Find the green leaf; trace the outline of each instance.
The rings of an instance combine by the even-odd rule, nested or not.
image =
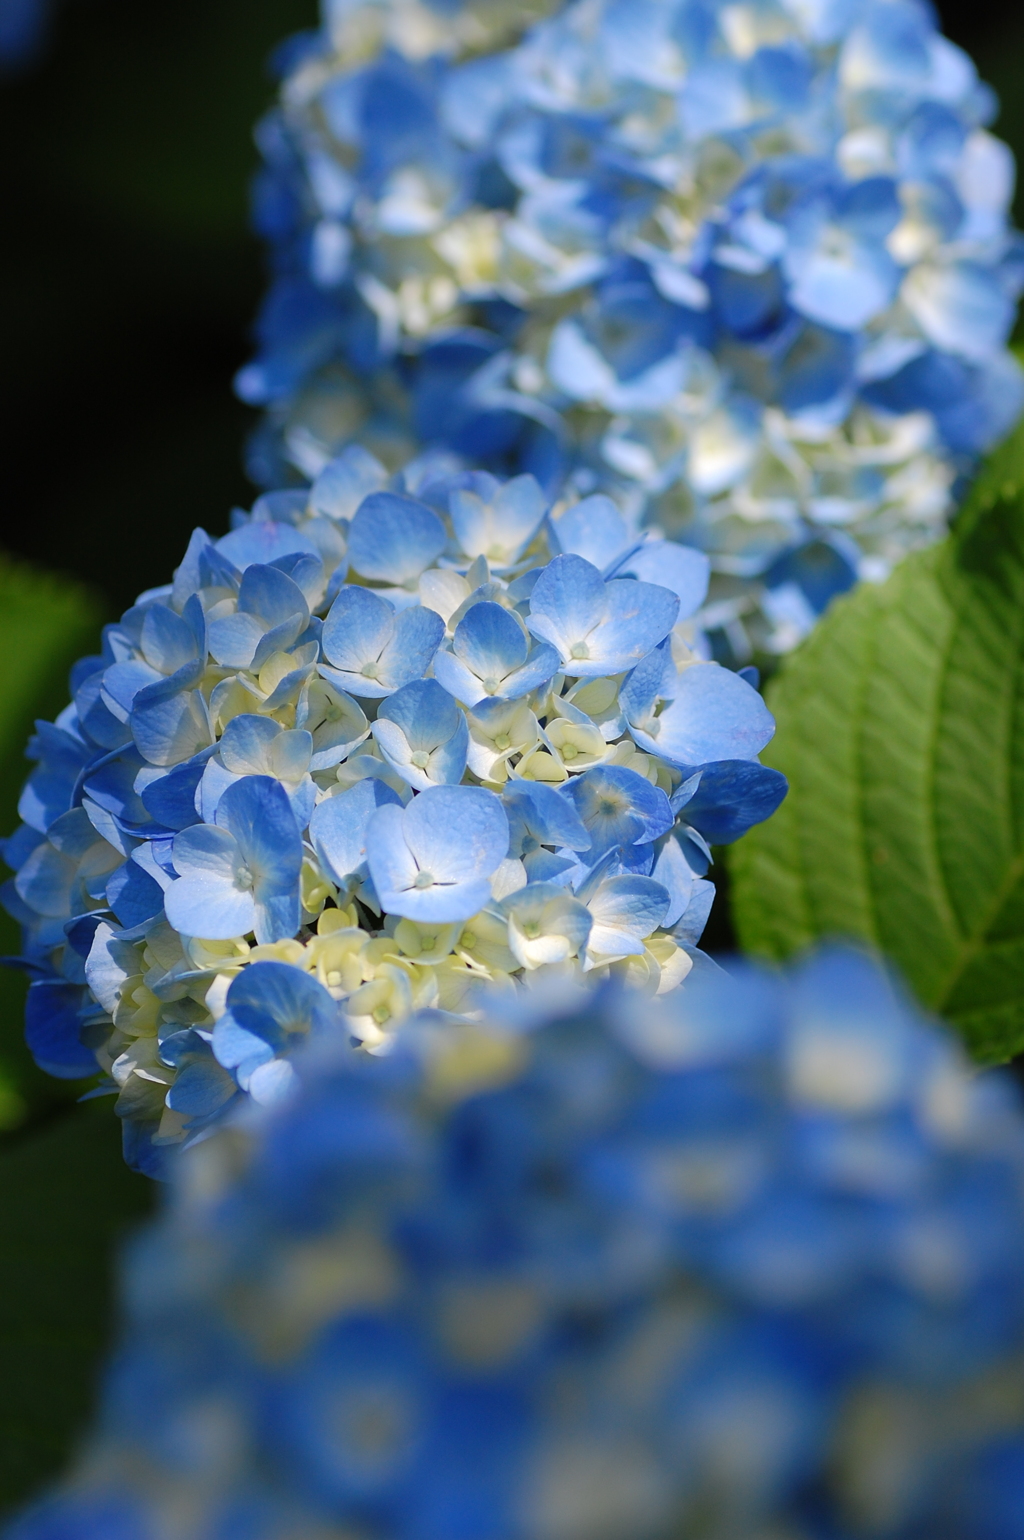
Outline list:
[[[119,1124],[106,1100],[62,1111],[54,1121],[6,1147],[0,1154],[0,1349],[3,1391],[0,1401],[0,1512],[18,1505],[61,1472],[91,1417],[102,1359],[108,1348],[113,1315],[112,1262],[124,1229],[150,1211],[154,1185],[126,1168],[121,1157]]]
[[[24,752],[34,717],[54,717],[68,701],[67,670],[78,655],[96,650],[102,616],[98,600],[82,585],[0,556],[0,635],[3,639],[3,688],[0,692],[0,833],[6,834],[16,826],[19,791],[29,769]],[[35,1067],[22,1039],[25,981],[23,975],[6,968],[0,970],[0,1131],[15,1127],[37,1112],[79,1093],[79,1087],[51,1080]],[[18,926],[5,914],[0,913],[0,955],[15,955],[19,949]]]
[[[993,459],[947,541],[907,559],[884,586],[862,586],[835,604],[802,648],[785,663],[767,694],[779,728],[763,759],[789,776],[791,792],[777,814],[735,846],[730,860],[735,924],[743,948],[780,959],[821,937],[843,935],[868,940],[895,960],[923,1002],[958,1026],[978,1060],[998,1063],[1024,1050],[1024,498],[1024,440],[1019,433]]]

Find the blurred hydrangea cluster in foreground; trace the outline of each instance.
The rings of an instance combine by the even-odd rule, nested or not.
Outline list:
[[[880,579],[905,552],[942,534],[958,476],[1014,423],[1023,399],[1020,371],[1006,348],[1021,282],[1021,244],[1006,222],[1015,177],[1011,152],[986,130],[996,104],[966,55],[937,32],[931,7],[916,0],[590,0],[539,5],[325,2],[322,28],[283,50],[281,103],[258,130],[266,167],[257,186],[256,224],[271,246],[273,281],[258,324],[259,354],[238,376],[240,395],[269,413],[250,455],[251,473],[266,486],[313,474],[356,434],[393,467],[436,444],[504,473],[529,471],[562,496],[609,491],[634,527],[651,523],[709,553],[715,571],[705,618],[724,657],[743,663],[755,649],[785,650],[803,635],[831,597],[859,576]]]
[[[289,1085],[291,1051],[308,1036],[325,1033],[378,1050],[417,1007],[470,1015],[546,975],[621,976],[642,992],[666,992],[685,978],[711,905],[710,844],[727,843],[775,810],[786,779],[756,761],[775,724],[752,683],[700,655],[690,617],[705,597],[707,558],[662,538],[634,539],[612,503],[598,494],[552,516],[538,484],[527,475],[502,484],[484,473],[449,474],[428,459],[394,484],[367,451],[352,446],[305,491],[267,494],[220,540],[197,530],[172,584],[146,593],[104,636],[102,655],[81,660],[72,673],[73,703],[29,745],[38,763],[20,798],[22,825],[3,849],[14,874],[3,899],[24,928],[28,1045],[43,1068],[69,1079],[105,1071],[132,1163],[156,1174],[163,1149],[205,1128],[241,1094],[269,1102]]]
[[[752,973],[707,975],[680,994],[645,1002],[612,987],[596,995],[532,995],[528,1012],[453,1029],[428,1013],[403,1028],[390,1057],[354,1056],[328,1044],[300,1058],[297,1099],[207,1140],[181,1161],[168,1212],[135,1247],[126,1272],[127,1325],[108,1385],[100,1428],[68,1486],[12,1530],[10,1540],[519,1540],[857,1540],[1015,1540],[1024,1503],[1024,1129],[1017,1094],[1000,1074],[974,1078],[951,1043],[895,998],[886,979],[861,955],[836,951],[815,958],[787,980]]]

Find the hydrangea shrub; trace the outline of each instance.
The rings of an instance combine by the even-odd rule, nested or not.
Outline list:
[[[237,380],[243,398],[268,410],[250,460],[256,480],[278,485],[296,469],[311,477],[355,433],[394,465],[436,443],[493,469],[534,473],[551,490],[610,493],[634,528],[651,523],[709,553],[714,571],[705,618],[723,655],[743,663],[753,649],[786,650],[854,577],[882,578],[903,553],[942,534],[958,477],[1013,424],[1023,401],[1020,371],[1006,348],[1021,282],[1021,244],[1006,222],[1015,176],[1011,152],[987,130],[996,104],[966,55],[937,32],[932,8],[916,0],[712,0],[586,0],[530,6],[354,2],[325,5],[322,27],[283,53],[281,103],[258,130],[265,166],[256,195],[256,223],[270,244],[274,279],[258,323],[259,351]]]
[[[948,1039],[902,1004],[875,966],[859,955],[833,951],[785,978],[717,975],[653,1002],[614,989],[569,1000],[536,993],[527,1012],[452,1029],[427,1013],[401,1029],[391,1056],[349,1055],[330,1043],[300,1060],[298,1097],[193,1149],[180,1163],[168,1212],[135,1248],[126,1273],[127,1321],[96,1438],[63,1493],[13,1527],[10,1540],[286,1540],[357,1536],[367,1540],[656,1540],[752,1536],[1012,1540],[1024,1505],[1024,1122],[1015,1090],[997,1075],[974,1078]]]
[[[552,510],[534,478],[449,472],[427,460],[394,482],[365,450],[350,448],[305,491],[267,494],[218,541],[197,530],[171,585],[148,592],[104,636],[102,655],[81,660],[72,673],[73,701],[54,723],[40,723],[29,753],[39,761],[20,798],[22,825],[4,847],[16,875],[3,892],[25,932],[28,1043],[41,1066],[69,1079],[104,1070],[133,1164],[157,1172],[163,1149],[204,1129],[242,1095],[268,1102],[289,1086],[291,1051],[309,1035],[330,1034],[379,1050],[412,1010],[432,1006],[457,1018],[552,974],[623,978],[643,992],[666,992],[686,977],[711,904],[710,844],[728,843],[779,805],[786,779],[757,760],[775,725],[752,683],[702,656],[691,620],[707,588],[707,558],[667,539],[634,537],[610,500],[599,496]]]

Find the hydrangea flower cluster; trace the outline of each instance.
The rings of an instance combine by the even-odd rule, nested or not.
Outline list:
[[[161,1148],[203,1128],[240,1094],[270,1101],[290,1083],[289,1053],[308,1035],[330,1030],[377,1049],[416,1007],[474,1013],[486,991],[512,991],[546,974],[622,975],[644,991],[664,992],[684,979],[710,907],[709,842],[726,843],[775,810],[786,780],[756,761],[775,724],[752,683],[695,653],[689,618],[704,600],[707,558],[666,539],[633,539],[613,504],[599,495],[554,511],[529,475],[502,484],[486,473],[449,474],[427,461],[393,484],[368,452],[350,447],[305,492],[268,494],[219,541],[197,530],[171,585],[147,593],[104,635],[104,652],[75,666],[72,703],[54,724],[41,723],[30,751],[39,761],[21,796],[22,828],[6,842],[8,906],[26,927],[28,1043],[42,1067],[69,1078],[107,1071],[133,1164],[155,1170]]]
[[[0,77],[16,73],[35,61],[44,46],[51,22],[52,0],[0,0]]]
[[[406,1026],[388,1058],[339,1054],[337,1044],[299,1060],[301,1092],[292,1103],[206,1141],[181,1161],[169,1210],[135,1248],[127,1273],[127,1331],[109,1383],[100,1432],[65,1490],[14,1526],[9,1540],[284,1540],[357,1535],[372,1540],[666,1540],[676,1536],[1013,1540],[1024,1502],[1024,1124],[1015,1090],[997,1074],[974,1079],[952,1043],[895,999],[887,981],[863,956],[824,953],[789,980],[711,975],[676,995],[646,1003],[613,989],[572,1002],[538,994],[515,1020],[439,1027],[429,1013]]]
[[[495,470],[533,472],[549,489],[609,492],[635,527],[651,523],[709,553],[715,571],[706,618],[724,655],[743,663],[754,649],[786,650],[806,631],[831,597],[859,576],[880,579],[907,550],[942,534],[956,476],[1012,425],[1024,399],[1020,371],[1006,348],[1022,276],[1021,245],[1006,223],[1014,176],[1011,152],[985,129],[995,104],[965,54],[937,33],[931,9],[919,0],[571,0],[504,49],[510,12],[530,23],[535,7],[354,1],[328,6],[322,30],[287,49],[280,106],[258,130],[266,165],[257,189],[256,224],[271,244],[274,280],[258,324],[259,356],[237,378],[242,397],[269,410],[250,459],[255,479],[277,486],[296,468],[310,476],[356,432],[393,466],[437,443]]]

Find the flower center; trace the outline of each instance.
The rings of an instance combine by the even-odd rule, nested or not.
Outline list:
[[[583,641],[579,641],[572,645],[570,655],[572,659],[580,660],[584,660],[588,659],[590,655],[587,643]]]
[[[489,677],[483,680],[483,687],[487,695],[493,696],[499,688],[500,681],[493,677]]]
[[[379,674],[379,663],[374,660],[369,660],[362,666],[361,675],[369,679],[377,679]]]
[[[429,762],[429,755],[426,751],[420,750],[412,753],[411,758],[411,762],[413,766],[419,769],[425,769]]]
[[[470,950],[477,944],[477,935],[473,932],[469,930],[463,932],[461,939],[461,945],[465,948]]]
[[[570,761],[574,760],[577,756],[579,751],[575,745],[569,741],[562,746],[561,751],[563,760]]]
[[[510,736],[506,733],[500,733],[495,737],[494,742],[495,747],[500,750],[504,750],[510,747]]]
[[[414,880],[414,887],[419,890],[425,889],[434,885],[434,879],[431,872],[424,870],[420,870],[417,874]]]
[[[385,1005],[381,1004],[374,1008],[371,1013],[374,1021],[379,1025],[385,1023],[390,1017],[391,1013],[389,1008]]]
[[[235,878],[235,885],[239,890],[248,891],[252,889],[254,885],[254,880],[252,872],[246,867],[242,866],[237,872]]]

